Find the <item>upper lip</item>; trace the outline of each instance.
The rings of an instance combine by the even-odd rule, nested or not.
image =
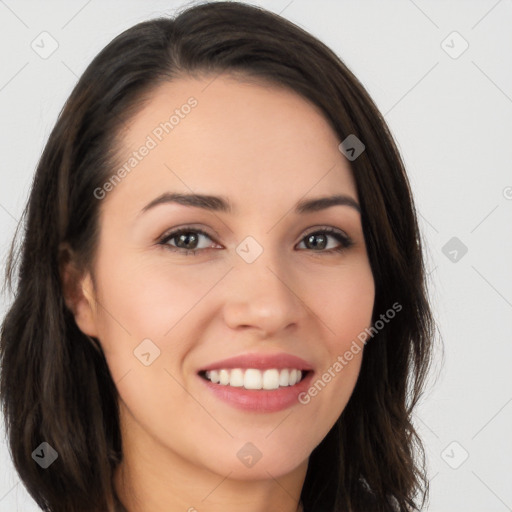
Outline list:
[[[313,370],[312,365],[305,360],[297,356],[283,352],[275,354],[251,353],[244,354],[211,363],[199,369],[198,372],[219,369],[245,368],[266,369],[283,369],[287,368],[303,370]]]

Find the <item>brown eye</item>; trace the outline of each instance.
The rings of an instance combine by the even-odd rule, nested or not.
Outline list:
[[[342,232],[331,228],[325,228],[310,233],[306,235],[301,243],[305,244],[306,248],[310,249],[314,252],[324,252],[328,253],[337,252],[341,252],[353,245],[352,240]],[[339,243],[339,247],[332,247],[328,249],[327,248],[329,244],[329,238],[335,239]]]
[[[197,247],[201,237],[205,237],[211,240],[211,237],[205,232],[199,229],[185,228],[181,228],[165,235],[158,243],[173,251],[187,254],[191,253],[194,254],[199,250],[207,249],[209,247]],[[175,242],[173,244],[169,244],[170,240]]]

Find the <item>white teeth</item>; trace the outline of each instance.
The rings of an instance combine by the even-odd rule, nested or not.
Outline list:
[[[276,369],[267,369],[263,374],[263,388],[268,390],[271,389],[277,389],[279,386],[279,371]]]
[[[267,390],[272,390],[281,387],[293,386],[302,379],[302,371],[295,369],[269,369],[262,371],[258,369],[246,369],[236,368],[234,369],[223,369],[206,371],[205,375],[207,379],[214,383],[222,385],[229,385],[235,387],[244,387],[245,389],[256,390],[262,389]]]
[[[255,369],[247,369],[244,374],[244,389],[262,389],[262,371]]]
[[[245,378],[244,380],[244,375],[241,369],[232,369],[229,382],[229,386],[240,387],[244,386]]]
[[[228,385],[230,380],[230,374],[228,370],[223,369],[219,371],[220,384],[223,385]]]

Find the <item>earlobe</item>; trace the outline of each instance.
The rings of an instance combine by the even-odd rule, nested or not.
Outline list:
[[[98,337],[96,322],[96,302],[92,280],[89,273],[81,275],[74,262],[73,253],[68,244],[62,244],[60,249],[59,264],[63,297],[66,305],[73,315],[76,323],[80,330],[85,334],[92,337]]]
[[[75,311],[75,321],[82,332],[92,337],[98,337],[98,333],[96,325],[96,301],[94,296],[94,292],[91,279],[89,274],[88,274],[78,282],[78,291],[74,305]]]

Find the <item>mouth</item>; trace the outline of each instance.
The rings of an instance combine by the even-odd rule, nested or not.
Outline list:
[[[212,370],[202,370],[197,373],[200,377],[209,382],[221,386],[225,386],[237,388],[243,388],[247,390],[263,390],[268,391],[291,387],[297,385],[312,373],[312,370],[307,369],[289,368],[270,368],[266,369],[250,368],[223,368]]]
[[[204,384],[204,390],[231,407],[247,412],[260,414],[277,412],[303,403],[298,400],[302,394],[306,393],[314,377],[314,370],[301,368],[267,368],[263,369],[234,367],[236,368],[226,368],[201,370],[197,373],[199,381]]]
[[[207,393],[211,393],[219,399],[230,406],[246,411],[250,411],[258,413],[271,413],[286,409],[299,403],[298,397],[307,390],[311,383],[315,372],[313,364],[298,356],[284,352],[274,353],[250,352],[210,363],[197,369],[197,374]]]

